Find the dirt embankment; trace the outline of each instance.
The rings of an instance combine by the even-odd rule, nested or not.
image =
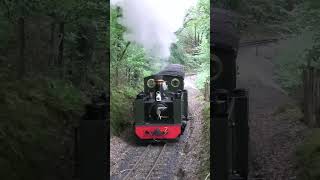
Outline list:
[[[284,180],[296,178],[295,170],[294,153],[298,144],[302,142],[307,128],[302,124],[296,114],[291,114],[284,117],[280,117],[275,112],[281,108],[285,109],[290,105],[294,104],[294,101],[286,95],[286,94],[274,80],[274,66],[272,62],[277,52],[275,45],[270,45],[258,48],[258,57],[256,54],[256,49],[249,47],[240,49],[237,61],[238,61],[240,74],[238,78],[238,87],[249,89],[250,99],[250,120],[249,124],[250,130],[250,153],[249,157],[250,163],[250,178],[259,178],[269,180]]]
[[[198,169],[200,166],[200,154],[202,147],[201,137],[203,122],[202,115],[202,111],[204,103],[201,97],[201,93],[195,86],[196,75],[192,75],[185,78],[185,87],[188,91],[189,104],[189,113],[194,119],[189,121],[183,136],[181,136],[179,142],[171,143],[167,143],[166,148],[159,158],[157,158],[160,153],[161,146],[157,145],[145,146],[137,146],[129,140],[131,138],[125,137],[120,138],[116,137],[112,137],[110,141],[110,169],[111,179],[121,179],[125,177],[129,177],[129,179],[143,179],[150,173],[151,179],[157,178],[158,179],[198,179],[197,175]],[[145,157],[141,156],[146,150],[148,155]],[[155,162],[157,163],[151,173],[150,172]],[[128,133],[127,136],[132,136],[133,134]],[[128,172],[130,172],[130,177],[128,176]],[[143,160],[139,161],[141,157]]]

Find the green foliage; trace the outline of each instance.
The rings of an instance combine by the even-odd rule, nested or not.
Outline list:
[[[125,83],[128,85],[140,83],[145,75],[149,75],[153,70],[151,65],[152,63],[152,58],[147,56],[144,49],[136,44],[128,42],[123,39],[123,33],[125,32],[125,28],[121,26],[118,22],[118,17],[122,14],[119,10],[112,7],[111,12],[110,31],[111,37],[110,41],[111,47],[110,46],[111,54],[111,84],[115,86],[122,85]]]
[[[280,42],[278,50],[278,54],[275,58],[276,72],[276,76],[282,86],[283,87],[290,92],[295,89],[301,85],[302,69],[307,63],[306,58],[306,50],[312,47],[313,41],[314,33],[306,31],[301,34]]]
[[[72,157],[72,129],[76,124],[76,119],[80,119],[83,105],[86,100],[79,90],[61,82],[49,82],[43,79],[34,79],[32,80],[5,82],[1,80],[0,97],[0,106],[1,110],[0,117],[1,121],[0,126],[0,140],[1,144],[0,149],[0,169],[1,167],[0,176],[4,179],[48,179],[49,177],[53,179],[60,179],[61,177],[70,178],[70,170],[72,166],[72,162],[68,159]],[[65,157],[60,160],[59,157]]]
[[[126,88],[122,89],[112,89],[111,94],[111,104],[110,109],[111,115],[110,113],[111,122],[110,120],[111,129],[111,133],[115,135],[119,135],[124,132],[124,130],[130,126],[133,120],[133,117],[132,104],[137,94],[138,90],[131,88]]]
[[[58,179],[72,179],[73,129],[76,125],[84,112],[83,106],[88,102],[88,97],[107,89],[107,72],[106,51],[108,38],[107,34],[106,17],[109,10],[108,3],[98,0],[4,0],[0,2],[0,131],[0,178],[16,180],[24,179],[29,180]],[[25,45],[23,58],[18,58],[22,41],[20,36],[21,30],[18,26],[19,18],[24,18],[24,33]],[[58,61],[59,32],[62,27],[64,32],[63,41],[62,60]],[[18,69],[24,63],[25,72],[22,77],[17,77]],[[89,33],[90,25],[96,29],[96,33]]]
[[[84,95],[81,91],[73,86],[71,82],[67,83],[64,81],[59,80],[57,81],[49,81],[49,83],[51,87],[47,89],[49,97],[51,97],[52,103],[53,104],[67,112],[70,111],[74,110],[81,111],[83,107],[84,101],[83,102]]]
[[[6,18],[3,18],[0,14],[0,51],[3,47],[4,49],[7,45],[9,40],[9,33],[12,28],[12,27],[9,23],[9,22],[4,19]]]
[[[110,112],[111,133],[114,135],[120,135],[124,130],[130,126],[130,121],[132,121],[133,116],[128,116],[132,114],[132,104],[135,97],[141,88],[143,84],[143,78],[151,74],[153,70],[149,62],[150,58],[147,57],[145,52],[143,48],[133,43],[127,42],[123,39],[123,33],[125,32],[125,28],[121,26],[118,22],[118,18],[121,14],[120,10],[113,7],[111,8],[110,35],[111,33],[110,40],[111,62],[110,75],[111,93]]]
[[[201,155],[200,158],[201,158],[200,162],[201,162],[198,174],[200,178],[198,179],[205,179],[208,174],[209,172],[210,174],[210,107],[209,103],[206,103],[202,112],[204,123],[204,125],[202,131],[202,143],[204,147],[201,151]]]
[[[320,136],[320,129],[313,129],[311,134],[304,143],[304,144],[299,147],[296,154],[297,154],[297,158],[299,165],[298,174],[298,179],[301,180],[306,180],[304,179],[312,180],[316,180],[320,179],[320,140],[319,142]]]
[[[181,46],[181,44],[179,41],[177,44],[173,44],[171,48],[171,53],[170,60],[169,58],[170,63],[177,64],[185,64],[187,62],[187,58],[188,58],[186,54]]]
[[[290,91],[293,91],[301,86],[301,78],[302,68],[306,66],[309,62],[310,64],[308,65],[319,68],[320,66],[319,60],[320,60],[320,44],[318,40],[320,36],[319,26],[317,22],[320,17],[319,7],[313,4],[315,1],[309,1],[302,3],[297,3],[291,13],[291,18],[286,22],[281,24],[292,34],[292,37],[286,40],[281,42],[279,51],[278,56],[275,61],[277,66],[277,77],[284,88]]]
[[[204,84],[208,79],[210,75],[210,47],[209,43],[210,35],[210,0],[199,0],[197,5],[191,9],[186,18],[184,28],[179,32],[178,37],[179,40],[177,44],[177,48],[172,51],[173,57],[179,57],[175,58],[176,62],[180,62],[185,65],[187,70],[197,72],[197,77],[196,84],[199,89],[204,88]]]
[[[197,57],[201,63],[200,66],[199,70],[198,68],[198,73],[197,80],[196,84],[199,89],[203,89],[206,81],[207,82],[209,80],[210,76],[210,45],[208,41],[209,40],[207,40],[203,42],[200,47],[200,53]]]

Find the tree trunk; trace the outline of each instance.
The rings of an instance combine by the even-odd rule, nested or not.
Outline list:
[[[18,73],[18,77],[21,79],[25,76],[26,72],[25,54],[25,21],[23,17],[22,17],[18,20],[19,38],[19,58],[18,65],[19,69]]]
[[[120,85],[119,84],[119,69],[118,65],[116,65],[115,70],[115,74],[116,78],[115,76],[116,86]]]
[[[287,0],[287,5],[286,10],[291,11],[294,9],[295,3],[293,0]]]
[[[58,61],[58,65],[60,73],[60,77],[63,78],[63,74],[64,70],[63,71],[64,64],[63,60],[64,52],[63,54],[64,48],[64,24],[65,26],[64,22],[60,22],[59,27],[59,46]]]
[[[95,24],[91,23],[81,24],[80,29],[81,29],[80,36],[81,37],[79,43],[79,52],[84,55],[81,57],[82,61],[82,65],[81,70],[82,68],[81,81],[81,86],[83,87],[87,84],[88,74],[88,70],[91,65],[92,65],[93,59],[93,55],[95,50],[97,38],[97,29]]]
[[[194,47],[198,46],[197,45],[197,28],[195,24],[194,31]]]
[[[128,46],[132,43],[130,42],[129,41],[126,45],[126,46],[121,55],[118,59],[117,61],[120,62],[122,59],[127,50]]]
[[[131,84],[131,72],[130,74],[131,69],[129,67],[127,71],[128,73],[128,83]]]
[[[54,44],[55,40],[55,33],[56,25],[53,21],[52,25],[51,23],[50,34],[51,32],[50,36],[49,47],[49,51],[48,66],[54,65],[55,61],[55,48]]]
[[[131,43],[132,42],[127,42],[125,49],[123,51],[120,56],[117,60],[116,71],[116,78],[115,76],[116,80],[116,86],[120,85],[119,84],[119,77],[120,79],[119,74],[119,65],[123,58],[125,53],[126,53],[127,49]]]

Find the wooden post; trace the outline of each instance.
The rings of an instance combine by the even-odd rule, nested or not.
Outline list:
[[[317,116],[319,108],[319,92],[320,86],[319,81],[320,81],[318,77],[320,73],[312,67],[308,66],[303,72],[303,76],[304,96],[304,120],[306,124],[310,127],[316,127],[317,125]]]
[[[204,93],[204,100],[207,101],[207,89],[208,91],[207,86],[207,82],[205,82]]]
[[[210,81],[207,81],[208,85],[207,90],[207,100],[210,101]]]
[[[259,45],[257,43],[256,48],[256,56],[258,56],[258,47]],[[257,39],[257,34],[255,37],[256,42],[258,38]]]
[[[316,102],[314,96],[315,98],[315,70],[313,67],[310,71],[311,77],[310,75],[311,79],[310,77],[311,82],[310,80],[311,92],[310,94],[311,98],[310,96],[311,107],[310,112],[311,110],[311,116],[309,124],[310,127],[315,127],[316,123],[315,110],[315,104]]]
[[[315,114],[316,114],[317,127],[320,127],[320,111],[319,113],[320,109],[320,71],[318,68],[317,72],[316,77],[317,90],[316,88],[316,98],[315,98],[317,103],[316,104]]]
[[[304,70],[303,68],[303,90],[304,94],[303,99],[303,105],[304,117],[304,121],[307,125],[307,121],[309,120],[308,114],[309,116],[308,107],[308,103],[309,105],[308,99],[309,101],[308,94],[308,71],[306,67]]]
[[[315,120],[314,124],[315,122],[315,127],[319,127],[319,111],[318,113],[319,109],[319,95],[318,97],[319,91],[319,70],[317,69],[315,70],[314,71],[314,91],[313,95],[314,103],[314,110],[313,108]]]

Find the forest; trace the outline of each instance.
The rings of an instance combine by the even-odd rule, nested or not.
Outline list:
[[[73,153],[74,129],[84,112],[84,105],[89,102],[92,97],[106,91],[108,87],[108,74],[109,64],[107,60],[109,53],[108,43],[109,39],[107,20],[110,6],[104,1],[93,0],[3,0],[0,3],[0,110],[0,179],[70,179],[73,175],[73,163],[74,157]]]
[[[0,4],[0,167],[0,178],[16,180],[25,179],[70,179],[73,174],[73,131],[83,113],[83,106],[90,101],[92,96],[108,91],[110,78],[111,103],[110,110],[113,119],[110,123],[111,135],[118,135],[130,126],[129,113],[136,94],[141,91],[144,77],[160,70],[163,66],[158,59],[149,56],[142,47],[123,38],[125,28],[116,21],[121,15],[121,9],[111,6],[104,0],[2,0]],[[169,63],[177,63],[185,65],[188,73],[198,73],[197,85],[199,89],[203,89],[209,75],[210,65],[208,60],[210,56],[210,2],[215,6],[233,10],[241,16],[240,28],[244,36],[268,34],[284,39],[280,44],[281,53],[277,58],[275,78],[292,97],[301,103],[302,85],[302,68],[306,66],[320,68],[320,1],[316,0],[211,0],[199,0],[197,5],[188,11],[183,26],[176,34],[178,41],[170,46],[171,55],[168,60]],[[310,135],[297,153],[298,166],[301,179],[319,179],[320,173],[319,129],[312,129]],[[205,163],[204,175],[208,173],[209,161]],[[205,110],[205,115],[209,122],[208,106]]]

